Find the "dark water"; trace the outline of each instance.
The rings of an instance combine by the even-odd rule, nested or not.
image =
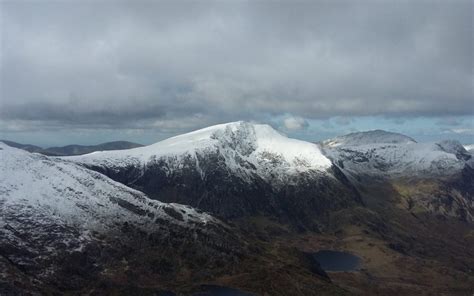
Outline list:
[[[202,286],[204,292],[199,292],[192,295],[195,296],[254,296],[256,295],[245,292],[240,291],[236,289],[218,286],[208,285],[204,286]]]
[[[320,263],[321,267],[324,271],[354,271],[358,270],[362,261],[360,257],[354,255],[349,253],[329,250],[322,250],[313,254],[313,257]]]

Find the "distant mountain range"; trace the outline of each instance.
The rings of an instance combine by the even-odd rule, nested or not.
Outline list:
[[[7,140],[0,140],[0,142],[3,142],[9,146],[25,150],[31,152],[39,153],[50,156],[61,156],[80,155],[98,151],[118,150],[125,149],[129,149],[138,147],[142,147],[143,145],[131,142],[125,141],[118,141],[108,142],[96,145],[70,145],[59,147],[42,148],[34,145],[27,144],[23,144]]]
[[[244,122],[233,122],[214,126],[170,138],[148,146],[126,149],[121,145],[98,146],[97,152],[80,155],[53,157],[28,152],[0,143],[0,271],[0,294],[34,294],[151,295],[199,295],[205,285],[225,286],[247,292],[236,295],[470,295],[474,286],[474,155],[458,142],[448,140],[422,144],[404,135],[378,130],[351,134],[315,143],[288,138],[267,125]],[[361,269],[344,272],[325,272],[311,254],[320,250],[347,251],[361,258]],[[38,153],[33,145],[20,146]],[[74,148],[61,152],[73,154]],[[121,149],[105,151],[104,147]]]
[[[111,178],[141,191],[158,200],[188,204],[227,218],[263,214],[271,214],[303,228],[311,228],[321,224],[322,214],[329,209],[337,209],[361,203],[354,187],[359,183],[372,182],[377,179],[387,182],[398,182],[409,177],[411,181],[432,179],[455,180],[459,174],[470,174],[474,181],[474,157],[458,141],[441,141],[433,143],[418,143],[413,139],[403,135],[379,130],[349,134],[315,144],[285,137],[268,125],[236,122],[211,127],[174,137],[149,146],[129,150],[107,151],[65,158],[105,174]],[[454,199],[449,209],[441,204],[433,210],[462,217],[474,222],[474,207],[462,200]],[[427,209],[440,202],[433,194],[429,200],[421,199],[413,202]],[[465,186],[474,188],[467,182]]]

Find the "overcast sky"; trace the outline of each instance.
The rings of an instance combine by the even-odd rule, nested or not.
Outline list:
[[[136,141],[147,144],[177,134],[213,124],[238,120],[246,120],[269,123],[291,136],[312,140],[317,140],[351,131],[381,128],[401,132],[422,140],[453,138],[466,143],[474,142],[473,1],[216,1],[20,1],[0,1],[0,76],[0,137],[44,146],[74,143],[88,144],[120,139]]]

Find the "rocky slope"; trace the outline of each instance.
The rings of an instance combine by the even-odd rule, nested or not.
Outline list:
[[[324,141],[320,144],[323,153],[349,177],[358,187],[371,186],[378,182],[383,186],[392,187],[400,191],[401,196],[400,205],[411,211],[431,212],[440,215],[459,218],[465,221],[474,222],[474,157],[459,142],[447,140],[433,143],[419,143],[408,137],[399,134],[380,131],[372,131],[368,132],[355,133]]]
[[[91,280],[100,278],[111,262],[115,264],[141,250],[153,250],[158,253],[171,255],[175,263],[158,264],[157,268],[169,267],[165,276],[173,278],[173,270],[206,258],[199,268],[205,270],[207,265],[214,266],[215,262],[234,262],[242,250],[242,244],[226,225],[209,215],[184,205],[162,203],[148,198],[142,193],[129,188],[102,175],[66,161],[27,152],[0,143],[0,252],[1,264],[5,267],[0,274],[0,294],[7,294],[24,289],[46,294],[45,287],[55,290],[80,290],[91,284]],[[160,256],[155,256],[154,260],[160,260]]]

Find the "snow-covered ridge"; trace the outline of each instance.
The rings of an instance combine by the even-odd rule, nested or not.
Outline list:
[[[447,140],[434,143],[419,143],[398,136],[381,142],[379,137],[371,138],[351,134],[351,137],[359,140],[357,141],[335,141],[331,140],[325,141],[326,145],[324,151],[326,155],[345,171],[353,174],[386,177],[437,176],[448,176],[460,172],[466,165],[470,166],[472,162],[472,158],[464,148],[458,141]],[[344,139],[344,136],[336,138],[337,139]]]
[[[184,244],[188,247],[201,247],[216,251],[215,244],[221,246],[228,242],[232,249],[236,241],[227,231],[228,226],[207,214],[184,205],[163,203],[149,198],[144,194],[114,181],[103,175],[71,162],[21,150],[0,143],[0,236],[1,256],[13,265],[23,268],[37,280],[49,282],[53,279],[63,282],[70,278],[70,274],[63,270],[73,264],[94,264],[88,272],[95,272],[95,264],[100,267],[110,260],[120,260],[118,257],[124,249],[148,246],[170,248],[176,244]],[[76,261],[78,256],[83,259]]]
[[[94,231],[105,233],[116,230],[125,222],[130,223],[144,231],[153,230],[159,222],[165,220],[174,225],[181,227],[193,227],[197,224],[201,225],[212,222],[219,223],[214,218],[207,214],[198,212],[190,207],[176,204],[168,204],[149,199],[141,192],[134,190],[114,181],[103,175],[62,159],[47,157],[39,154],[26,152],[0,143],[0,213],[0,225],[6,225],[10,223],[19,223],[24,226],[27,220],[37,224],[44,224],[53,223],[81,229],[85,232]]]
[[[323,155],[318,146],[312,143],[286,137],[278,132],[268,125],[262,124],[253,124],[246,122],[234,122],[213,126],[170,138],[148,146],[128,150],[95,152],[87,155],[64,158],[72,161],[88,165],[119,169],[127,166],[142,167],[151,161],[166,158],[178,159],[183,158],[190,158],[197,159],[196,154],[202,155],[216,153],[224,157],[226,164],[231,170],[244,171],[251,167],[258,172],[264,175],[271,171],[276,170],[278,175],[311,170],[323,172],[331,166],[331,161]],[[243,162],[251,166],[242,166]]]
[[[329,175],[328,170],[333,163],[349,173],[383,176],[410,176],[423,174],[440,176],[459,172],[466,165],[474,167],[474,160],[458,141],[442,141],[435,143],[418,143],[413,139],[405,135],[379,130],[355,133],[330,139],[317,144],[286,137],[268,125],[243,122],[234,122],[209,127],[167,139],[149,146],[126,150],[97,152],[85,155],[64,158],[91,167],[98,167],[100,171],[123,172],[130,168],[138,169],[137,178],[146,171],[149,164],[164,163],[166,174],[170,174],[190,164],[204,176],[205,170],[201,170],[202,160],[207,156],[217,157],[221,166],[223,162],[225,167],[235,175],[250,181],[255,174],[266,179],[276,186],[280,184],[285,184],[290,180],[305,172],[314,172]]]
[[[416,143],[415,140],[407,136],[397,133],[380,130],[374,130],[372,131],[358,132],[352,133],[345,135],[326,140],[322,142],[323,146],[334,148],[340,146],[354,146],[370,144],[405,144]]]

